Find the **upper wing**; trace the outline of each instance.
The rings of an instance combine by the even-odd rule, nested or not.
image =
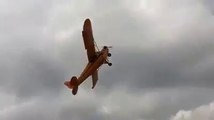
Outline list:
[[[94,88],[97,82],[98,78],[98,70],[96,70],[92,75],[92,90]]]
[[[87,50],[87,54],[89,62],[91,62],[94,58],[96,55],[96,53],[95,48],[93,35],[92,30],[91,23],[89,19],[86,19],[84,23],[83,28],[82,34],[84,42],[85,48]]]

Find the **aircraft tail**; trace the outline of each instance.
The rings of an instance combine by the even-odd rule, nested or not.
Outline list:
[[[77,77],[75,76],[73,76],[70,81],[66,81],[64,84],[69,88],[72,89],[72,94],[75,95],[77,94],[78,88],[78,84]]]

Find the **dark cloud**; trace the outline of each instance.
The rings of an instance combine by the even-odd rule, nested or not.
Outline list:
[[[207,104],[213,101],[213,66],[213,34],[214,29],[213,24],[212,6],[211,1],[202,2],[195,0],[187,0],[170,2],[170,0],[158,1],[139,1],[131,2],[127,0],[123,1],[79,1],[79,2],[67,0],[59,1],[36,1],[32,0],[28,1],[22,0],[18,2],[13,0],[13,4],[3,0],[1,5],[0,36],[1,39],[0,44],[1,56],[0,63],[0,95],[11,100],[7,101],[3,99],[0,105],[0,119],[7,120],[19,120],[38,119],[43,120],[96,119],[122,119],[165,120],[176,114],[180,110],[186,110],[195,108],[203,104]],[[79,75],[84,66],[87,62],[86,54],[84,48],[81,33],[82,26],[84,19],[90,17],[93,27],[95,39],[99,46],[106,45],[113,45],[111,61],[114,65],[110,67],[104,65],[100,70],[99,79],[97,87],[91,91],[91,80],[86,81],[80,88],[77,96],[72,96],[71,92],[67,88],[63,86],[63,82],[74,75]]]
[[[100,84],[112,86],[116,83],[120,84],[125,82],[134,86],[132,87],[149,88],[163,87],[182,86],[189,86],[208,87],[212,88],[214,84],[212,80],[214,77],[211,73],[213,67],[212,64],[213,58],[212,47],[213,44],[210,38],[206,41],[205,39],[202,44],[201,42],[196,40],[191,42],[185,42],[177,44],[177,46],[173,46],[169,48],[164,48],[160,50],[154,51],[142,51],[140,49],[133,51],[128,48],[118,48],[111,51],[115,54],[112,58],[113,66],[108,69],[112,70],[105,70],[105,74],[100,73],[103,77],[108,79],[103,80]],[[209,63],[209,67],[207,66]]]
[[[211,0],[207,0],[203,1],[206,6],[208,10],[208,12],[209,10],[211,14],[214,14],[214,2]]]
[[[28,50],[28,52],[24,53],[22,57],[21,55],[20,58],[18,66],[15,67],[13,71],[14,71],[12,75],[14,76],[12,82],[11,86],[8,87],[14,88],[10,90],[15,91],[17,95],[21,97],[34,95],[38,95],[42,93],[49,92],[50,95],[52,93],[57,94],[61,87],[62,89],[63,84],[62,84],[65,78],[65,71],[59,63],[58,61],[53,60],[53,57],[46,55],[42,53],[39,54],[35,51]],[[15,72],[18,71],[20,72]]]
[[[22,1],[17,2],[13,4],[7,3],[5,0],[5,5],[9,5],[3,13],[1,17],[2,18],[0,22],[2,26],[1,29],[1,39],[2,37],[1,46],[1,75],[1,85],[7,92],[11,92],[20,97],[20,98],[34,96],[42,92],[47,91],[51,92],[52,91],[56,92],[59,87],[60,80],[63,80],[64,72],[60,63],[55,57],[55,53],[51,52],[53,43],[51,40],[51,36],[48,36],[43,33],[43,28],[47,21],[47,15],[48,11],[47,7],[50,2],[34,1],[31,0],[26,2]]]

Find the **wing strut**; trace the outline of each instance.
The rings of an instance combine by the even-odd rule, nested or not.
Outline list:
[[[94,43],[98,51],[100,51],[96,42],[94,40]]]

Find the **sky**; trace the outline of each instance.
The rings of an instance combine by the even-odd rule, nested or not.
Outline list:
[[[110,0],[106,1],[102,0],[32,0],[0,0],[0,97],[0,120],[96,120],[214,120],[214,76],[213,72],[214,68],[214,44],[213,40],[214,24],[214,0]],[[110,59],[112,66],[104,65],[99,69],[99,80],[95,89],[91,89],[92,84],[90,78],[81,85],[77,95],[73,96],[70,90],[63,85],[64,81],[68,80],[74,75],[78,76],[87,63],[87,58],[81,34],[83,22],[86,18],[90,18],[92,24],[94,36],[96,42],[100,48],[105,45],[114,46],[110,50],[112,56]]]

